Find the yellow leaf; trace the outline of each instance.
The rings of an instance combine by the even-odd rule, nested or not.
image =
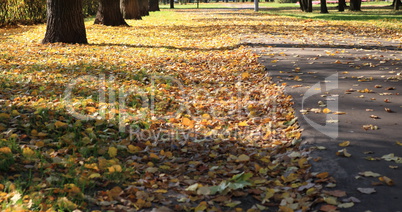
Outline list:
[[[10,115],[6,113],[0,113],[0,120],[5,119],[9,119],[10,117]]]
[[[402,142],[398,141],[396,141],[396,144],[400,146],[402,146]]]
[[[12,116],[17,116],[21,114],[17,111],[17,110],[13,110],[11,113]]]
[[[383,177],[379,177],[379,180],[386,183],[386,184],[390,186],[394,185],[394,181],[391,179],[385,176],[381,176]]]
[[[339,144],[337,144],[341,147],[346,147],[350,145],[350,141],[345,141]]]
[[[191,128],[194,126],[194,122],[192,121],[188,118],[182,118],[182,125],[187,126]]]
[[[167,193],[168,191],[164,189],[159,189],[154,192],[158,193]]]
[[[161,158],[159,156],[154,153],[150,153],[149,157],[153,159],[155,159],[159,160]]]
[[[286,206],[279,206],[279,208],[280,210],[278,211],[283,212],[294,212],[294,210]]]
[[[337,198],[335,197],[324,197],[324,201],[329,204],[333,205],[337,205],[338,201],[337,203]]]
[[[330,175],[329,174],[328,172],[324,172],[317,174],[316,177],[322,179],[326,178]]]
[[[115,165],[108,167],[108,171],[111,173],[116,172],[122,172],[122,167],[119,165]]]
[[[113,158],[117,155],[117,150],[118,152],[117,148],[113,147],[110,147],[109,146],[108,151],[109,156]]]
[[[327,114],[331,112],[331,110],[327,108],[325,108],[324,110],[323,108],[323,113]]]
[[[239,156],[236,161],[241,162],[245,162],[250,160],[250,157],[244,154],[243,154]]]
[[[211,116],[208,114],[204,114],[203,113],[202,118],[207,120],[211,119]]]
[[[23,147],[23,153],[22,151],[23,156],[28,158],[34,156],[35,154],[35,152],[31,149],[29,147],[25,147],[24,149]]]
[[[8,147],[4,147],[0,148],[0,153],[6,154],[10,154],[12,152],[10,148]]]
[[[40,137],[46,137],[48,134],[47,133],[39,132],[37,135]]]
[[[86,110],[91,113],[93,113],[97,111],[98,110],[94,107],[86,107]]]
[[[67,126],[69,124],[60,121],[56,121],[55,124],[56,128],[59,128]]]
[[[307,163],[307,158],[301,158],[298,160],[298,164],[301,169],[303,169],[305,166],[306,161]]]
[[[201,212],[205,210],[206,208],[207,210],[207,202],[206,201],[202,201],[194,210],[196,212]]]
[[[130,153],[136,153],[142,150],[141,149],[141,148],[137,146],[131,145],[131,144],[127,146],[129,154]]]
[[[250,74],[248,72],[244,72],[243,74],[242,72],[242,79],[246,79],[250,77]]]
[[[109,196],[113,198],[111,199],[117,199],[123,192],[123,191],[119,186],[115,186],[115,187],[108,191]]]
[[[45,146],[45,143],[42,141],[37,141],[35,144],[35,146],[40,148],[41,147]]]
[[[248,121],[245,121],[238,123],[238,126],[249,126],[247,122]]]
[[[87,178],[91,179],[95,178],[99,178],[102,176],[98,173],[93,173]]]

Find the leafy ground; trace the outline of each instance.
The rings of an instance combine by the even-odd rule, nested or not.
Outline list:
[[[93,20],[86,21],[89,45],[39,44],[45,30],[45,25],[29,26],[0,30],[1,53],[0,104],[0,203],[3,211],[24,210],[28,211],[87,210],[108,210],[125,211],[161,209],[206,211],[211,210],[259,211],[263,210],[306,211],[314,204],[325,201],[330,204],[335,194],[321,193],[322,182],[332,182],[327,173],[310,173],[307,153],[299,150],[301,132],[295,119],[292,98],[282,93],[285,86],[272,83],[263,66],[257,62],[258,56],[240,44],[245,36],[249,39],[264,33],[279,37],[321,34],[338,32],[362,35],[372,35],[392,38],[392,29],[378,27],[370,22],[364,28],[358,23],[315,21],[281,17],[276,15],[256,14],[249,11],[209,11],[181,10],[176,12],[166,11],[152,14],[141,21],[127,21],[131,27],[108,27],[92,25]],[[351,207],[342,204],[337,207]]]

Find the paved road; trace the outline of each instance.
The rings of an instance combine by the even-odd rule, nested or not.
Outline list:
[[[402,157],[402,102],[402,51],[397,47],[401,44],[378,39],[358,38],[354,41],[345,42],[336,40],[330,45],[324,44],[311,46],[284,39],[266,35],[262,35],[243,41],[261,55],[260,60],[265,66],[275,82],[287,83],[286,92],[294,97],[296,112],[303,131],[304,147],[309,148],[320,147],[311,153],[311,157],[317,161],[312,160],[314,172],[329,172],[335,181],[336,188],[324,188],[328,190],[341,190],[346,191],[348,197],[356,197],[361,202],[352,207],[340,211],[364,211],[383,212],[402,211]],[[359,173],[370,171],[387,177],[393,180],[394,185],[390,186],[380,182],[378,177],[359,176]],[[371,194],[360,193],[357,188],[374,188],[376,192]],[[352,156],[348,157],[335,154],[343,149]],[[339,144],[348,140],[351,144],[346,147],[339,146]],[[323,111],[326,107],[332,111]],[[339,115],[332,114],[339,110]]]

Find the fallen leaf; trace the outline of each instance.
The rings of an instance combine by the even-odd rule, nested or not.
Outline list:
[[[338,144],[338,146],[342,147],[346,147],[350,145],[350,141],[345,141],[343,142]]]
[[[377,191],[373,188],[357,188],[358,191],[365,194],[371,194],[376,192]]]
[[[338,207],[333,205],[322,205],[319,210],[325,212],[336,212]]]
[[[245,162],[250,160],[250,157],[244,154],[243,154],[239,156],[236,161],[241,162]]]
[[[386,185],[393,186],[394,185],[394,181],[391,179],[385,176],[381,176],[383,177],[379,177],[379,180],[382,182],[386,183]]]
[[[366,171],[364,172],[359,172],[359,175],[367,177],[377,177],[382,176],[380,174],[372,172],[373,171]]]
[[[340,208],[350,208],[354,206],[354,202],[350,202],[348,203],[343,203],[336,205]]]
[[[331,112],[331,110],[327,108],[326,108],[321,111],[326,114],[327,114]]]
[[[351,157],[351,154],[346,151],[348,150],[344,149],[341,149],[343,150],[339,150],[336,154],[336,155],[341,156],[347,157]]]
[[[108,153],[111,158],[112,158],[116,157],[117,153],[117,151],[118,151],[116,147],[109,147],[108,149]]]

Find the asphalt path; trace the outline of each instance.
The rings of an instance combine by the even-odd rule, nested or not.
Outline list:
[[[325,190],[331,191],[336,190],[346,191],[347,196],[338,198],[339,203],[346,198],[354,197],[355,206],[338,210],[343,211],[354,211],[391,212],[402,211],[402,51],[400,43],[387,40],[364,38],[358,38],[354,41],[335,41],[329,45],[325,44],[307,45],[308,42],[299,43],[294,41],[267,35],[261,35],[243,41],[260,55],[260,62],[264,64],[273,81],[279,83],[287,83],[286,92],[293,97],[299,123],[303,129],[303,147],[311,149],[312,172],[329,172],[333,179]]]

